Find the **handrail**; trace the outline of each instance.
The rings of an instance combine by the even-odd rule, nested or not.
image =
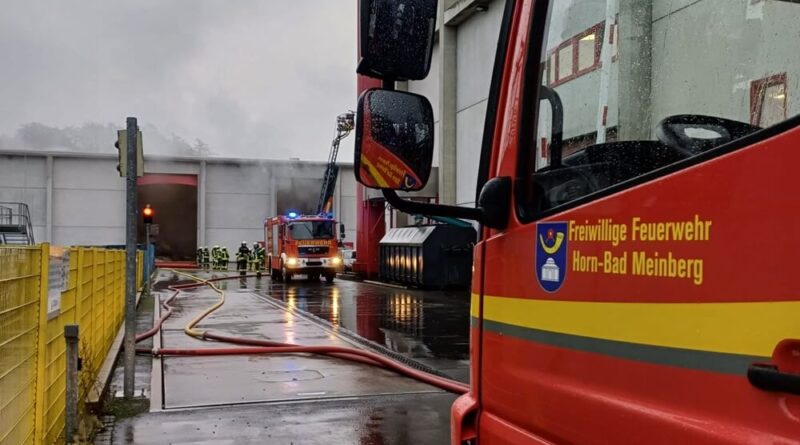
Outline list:
[[[0,224],[11,224],[12,217],[13,213],[11,208],[0,205]]]
[[[34,239],[33,228],[29,209],[27,203],[17,202],[0,202],[0,225],[16,227],[28,237],[30,244],[34,244],[35,243]]]

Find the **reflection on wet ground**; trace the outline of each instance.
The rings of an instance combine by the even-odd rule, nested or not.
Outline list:
[[[145,414],[137,417],[117,421],[112,441],[105,443],[150,445],[170,443],[179,444],[206,444],[210,445],[229,444],[293,444],[314,445],[318,444],[369,445],[435,445],[449,443],[449,408],[454,399],[454,395],[443,393],[430,394],[398,395],[367,399],[352,399],[306,402],[277,405],[241,405]]]
[[[205,444],[233,443],[252,444],[270,443],[303,444],[428,445],[448,443],[450,408],[456,396],[388,371],[327,357],[299,354],[247,355],[166,357],[153,370],[158,387],[152,393],[151,407],[164,410],[105,422],[109,429],[94,442],[99,445],[182,443]],[[286,285],[265,278],[223,281],[215,284],[226,291],[226,304],[199,325],[201,329],[254,338],[265,338],[311,345],[347,345],[340,334],[344,329],[453,375],[467,370],[467,297],[458,293],[408,291],[340,280],[332,285],[302,281]],[[184,325],[220,298],[210,288],[202,287],[185,291],[172,304],[175,312],[164,324],[160,338],[162,347],[198,349],[220,347],[220,343],[189,338],[183,332]],[[163,302],[171,293],[166,286],[191,280],[163,269],[154,285],[153,296]],[[284,305],[329,320],[335,328],[324,327],[299,313],[281,308],[272,298],[280,299]],[[140,331],[146,328],[154,315],[140,304]]]
[[[366,283],[338,279],[332,284],[300,280],[286,284],[265,279],[240,281],[239,287],[251,288],[256,293],[281,300],[290,307],[305,311],[355,333],[362,337],[403,355],[414,359],[462,381],[468,381],[469,333],[469,291],[428,291],[400,289]],[[234,282],[228,282],[227,287],[232,288]]]
[[[441,371],[450,376],[464,382],[468,382],[469,334],[469,291],[440,291],[408,289],[401,289],[360,282],[338,279],[332,284],[301,279],[288,283],[274,282],[267,277],[259,279],[249,278],[215,283],[222,289],[231,291],[244,290],[283,301],[288,307],[304,311],[326,320],[335,326],[340,326],[368,340]],[[156,284],[155,290],[168,284],[188,283],[192,280],[175,275]],[[212,273],[211,276],[223,276],[225,273]]]

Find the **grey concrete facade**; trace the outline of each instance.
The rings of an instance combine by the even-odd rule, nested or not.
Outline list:
[[[433,61],[430,74],[425,80],[409,82],[403,87],[409,91],[426,96],[432,103],[434,110],[436,140],[434,164],[439,166],[438,194],[440,203],[474,207],[477,175],[486,108],[493,65],[505,0],[441,0],[439,4],[438,32],[433,51]]]
[[[49,242],[59,245],[103,245],[124,243],[124,192],[125,182],[116,172],[117,158],[112,155],[20,151],[16,152],[0,152],[0,201],[24,202],[30,207],[36,242]],[[321,184],[325,163],[315,162],[208,158],[204,159],[153,157],[145,156],[145,174],[181,174],[197,176],[198,214],[186,216],[196,219],[198,245],[220,244],[232,249],[243,240],[263,240],[263,219],[276,214],[278,206],[278,190],[285,180],[306,180],[312,190],[316,180]],[[334,200],[334,217],[346,226],[346,241],[355,242],[355,182],[351,164],[341,164]],[[316,204],[319,191],[318,187],[307,199]]]

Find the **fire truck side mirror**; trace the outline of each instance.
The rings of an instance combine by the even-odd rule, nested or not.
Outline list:
[[[340,229],[340,239],[344,239],[346,235],[346,232],[344,223],[340,223],[339,227]]]
[[[360,0],[360,52],[361,58],[357,70],[359,74],[387,80],[419,80],[425,78],[430,70],[436,23],[437,7],[437,0]]]
[[[410,191],[422,190],[429,178],[432,166],[434,143],[434,126],[432,106],[424,96],[404,92],[376,89],[371,89],[364,92],[358,100],[354,166],[357,180],[365,186],[371,188]]]

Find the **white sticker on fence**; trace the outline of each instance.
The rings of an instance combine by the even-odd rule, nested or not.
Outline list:
[[[61,303],[61,293],[68,289],[69,265],[69,251],[58,247],[51,247],[49,257],[48,282],[48,291],[47,314],[49,320],[60,315]]]

